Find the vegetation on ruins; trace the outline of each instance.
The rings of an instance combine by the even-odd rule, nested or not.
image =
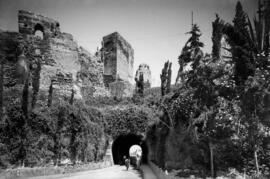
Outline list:
[[[70,158],[73,163],[77,161],[87,162],[92,161],[97,161],[102,159],[107,143],[107,138],[104,132],[104,126],[102,122],[102,118],[99,112],[93,108],[88,107],[79,102],[72,105],[65,101],[54,102],[51,107],[47,107],[43,101],[38,101],[38,107],[28,113],[28,119],[26,120],[24,113],[20,106],[20,102],[14,96],[14,102],[10,101],[1,124],[1,166],[18,165],[32,166],[43,165],[53,162],[57,166],[60,161],[66,158]],[[12,96],[12,93],[18,93],[21,89],[7,89],[5,94]]]
[[[129,105],[122,106],[120,105],[114,108],[111,108],[103,110],[104,117],[106,122],[106,133],[115,138],[121,135],[135,134],[140,135],[144,135],[144,134],[147,130],[149,125],[154,122],[154,118],[152,110],[146,106],[142,107],[143,106],[133,105],[129,104]]]
[[[201,33],[198,25],[194,24],[188,33],[190,37],[184,46],[179,56],[179,69],[175,87],[171,85],[171,69],[172,63],[166,62],[160,76],[161,82],[161,88],[144,89],[142,77],[137,80],[137,93],[131,98],[114,98],[107,96],[88,96],[81,100],[74,98],[75,93],[73,89],[68,99],[57,97],[53,90],[53,80],[51,82],[49,91],[44,92],[39,90],[40,59],[32,55],[30,41],[25,52],[25,57],[21,60],[26,60],[30,70],[23,75],[23,84],[10,87],[3,86],[3,64],[1,64],[0,85],[1,108],[0,139],[0,166],[5,168],[15,165],[37,166],[52,163],[59,165],[63,159],[69,158],[73,163],[99,161],[103,159],[110,138],[132,133],[144,136],[149,148],[149,160],[167,170],[180,169],[179,175],[184,176],[184,170],[188,169],[189,173],[198,176],[216,176],[221,172],[228,172],[229,168],[234,168],[240,172],[253,176],[270,176],[270,125],[269,121],[270,107],[269,38],[269,34],[264,31],[265,25],[261,16],[252,25],[240,2],[237,2],[233,23],[227,23],[217,15],[212,24],[213,29],[212,34],[213,47],[211,55],[204,55],[202,50],[203,44],[200,40]],[[231,55],[226,58],[222,56],[222,50],[228,51]],[[228,49],[221,44],[221,39],[228,45]],[[34,83],[31,88],[29,85],[29,80]]]

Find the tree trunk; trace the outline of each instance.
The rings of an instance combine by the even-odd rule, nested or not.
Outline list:
[[[71,97],[69,103],[71,105],[73,105],[74,99],[74,94],[75,92],[73,88],[71,92]]]
[[[29,90],[29,78],[30,74],[27,74],[27,76],[25,80],[24,85],[22,97],[22,108],[24,115],[26,122],[28,118],[28,106]]]
[[[255,149],[254,154],[255,163],[257,174],[259,174],[260,170],[259,172],[259,167],[257,153],[257,149]]]
[[[52,103],[52,99],[53,89],[53,82],[52,80],[49,88],[48,101],[48,102],[47,106],[50,107]]]
[[[210,153],[210,158],[211,162],[210,160],[211,164],[211,175],[213,179],[214,177],[214,167],[213,156],[214,158],[213,149],[213,145],[210,141],[209,143]]]
[[[4,70],[3,71],[4,65],[4,57],[1,57],[0,72],[0,119],[3,119],[3,86],[4,86],[3,82]]]

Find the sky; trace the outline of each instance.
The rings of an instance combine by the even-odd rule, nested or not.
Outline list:
[[[11,31],[18,31],[18,17],[17,19],[18,9],[26,10],[41,14],[59,21],[61,30],[63,32],[71,33],[80,45],[86,48],[92,53],[96,52],[97,47],[101,47],[102,37],[116,31],[118,32],[130,43],[134,50],[134,75],[140,63],[145,63],[149,65],[152,73],[152,86],[160,86],[160,74],[164,64],[168,60],[172,62],[172,82],[174,83],[179,67],[177,59],[181,52],[183,46],[189,37],[186,33],[191,30],[191,14],[192,10],[194,22],[198,24],[202,33],[201,40],[205,45],[202,51],[211,53],[212,44],[211,40],[212,28],[212,21],[214,21],[216,13],[227,22],[232,22],[235,12],[235,7],[237,0],[0,0],[0,29]],[[255,16],[257,7],[257,0],[240,0],[245,11],[247,12],[251,19]]]

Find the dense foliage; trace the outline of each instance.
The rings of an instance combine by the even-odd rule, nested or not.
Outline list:
[[[1,71],[0,82],[0,94],[4,104],[0,104],[1,110],[0,136],[0,167],[6,167],[12,165],[23,165],[30,166],[43,165],[53,162],[56,166],[64,159],[69,159],[74,163],[96,161],[102,160],[107,147],[109,138],[116,139],[119,135],[130,134],[146,135],[147,142],[149,149],[149,158],[164,169],[189,169],[197,171],[196,175],[203,176],[215,175],[220,171],[226,171],[230,168],[234,168],[249,175],[270,175],[270,124],[269,120],[270,112],[270,93],[269,34],[264,31],[265,25],[261,19],[255,21],[255,29],[244,11],[240,2],[237,2],[233,24],[225,23],[218,15],[212,24],[213,30],[212,38],[213,44],[212,55],[205,55],[201,49],[204,45],[200,40],[201,32],[198,25],[194,24],[189,33],[190,37],[179,55],[179,68],[176,85],[171,87],[171,62],[166,62],[161,74],[161,88],[143,89],[143,78],[137,81],[138,93],[131,98],[123,98],[99,97],[92,96],[82,101],[75,100],[73,90],[70,99],[54,98],[52,83],[49,90],[45,95],[39,91],[40,58],[31,56],[33,50],[30,42],[25,52],[26,56],[20,56],[20,60],[25,60],[26,67],[24,71],[22,82],[14,87],[4,88],[2,83],[3,71]],[[229,52],[230,56],[224,57],[223,50]],[[30,88],[29,82],[33,83]],[[222,44],[222,39],[226,45]]]
[[[8,97],[6,97],[5,102],[10,104],[6,109],[3,120],[1,122],[1,159],[0,163],[2,167],[6,167],[10,165],[19,165],[32,166],[43,165],[53,163],[57,166],[63,159],[70,159],[73,163],[80,162],[98,161],[102,159],[107,146],[107,136],[104,131],[104,122],[102,114],[97,109],[87,106],[81,102],[76,102],[72,105],[65,101],[62,101],[53,103],[51,107],[46,107],[46,102],[40,101],[38,107],[28,113],[28,120],[26,120],[20,105],[20,100],[13,94],[20,94],[21,89],[12,88],[4,90]]]
[[[256,23],[257,33],[253,31],[252,26],[239,1],[236,6],[236,13],[232,24],[226,23],[217,16],[213,24],[213,47],[212,58],[204,56],[200,48],[204,45],[199,41],[200,31],[197,25],[192,26],[191,36],[182,50],[179,60],[180,67],[177,82],[180,81],[177,89],[163,98],[158,106],[163,112],[158,123],[157,123],[148,131],[149,141],[152,146],[153,153],[152,160],[162,167],[169,169],[174,168],[181,168],[198,169],[213,175],[218,171],[228,171],[229,168],[235,168],[241,172],[245,171],[250,175],[259,175],[262,173],[269,176],[270,167],[269,146],[266,144],[269,142],[270,126],[268,121],[270,112],[269,103],[270,98],[269,59],[266,48],[262,48],[258,49],[257,40],[261,42],[266,40],[259,40],[253,36],[268,38],[267,35],[257,35],[262,32]],[[230,52],[231,56],[225,57],[221,55],[223,48],[221,41],[223,36],[230,49],[224,49]],[[162,150],[163,155],[156,155]],[[188,65],[190,69],[184,70]]]
[[[106,123],[106,133],[115,138],[121,135],[130,134],[144,135],[150,123],[153,122],[154,118],[152,109],[149,108],[145,106],[140,106],[132,104],[128,104],[130,105],[111,107],[113,108],[108,108],[103,111]]]

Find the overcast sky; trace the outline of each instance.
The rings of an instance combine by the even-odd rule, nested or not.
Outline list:
[[[152,72],[153,83],[155,87],[160,84],[160,78],[159,76],[165,61],[169,60],[173,63],[172,68],[173,72],[172,79],[174,83],[179,66],[177,60],[183,46],[189,36],[184,34],[191,29],[191,10],[194,14],[194,22],[198,24],[203,34],[200,40],[205,43],[204,52],[211,53],[212,44],[211,39],[212,27],[211,23],[215,18],[215,13],[219,14],[221,18],[228,22],[232,22],[235,12],[235,5],[238,0],[140,0],[0,0],[0,30],[18,31],[18,26],[17,11],[20,9],[27,10],[47,16],[59,21],[61,30],[63,32],[71,33],[81,46],[83,46],[91,52],[95,52],[96,48],[101,46],[102,37],[111,33],[117,31],[131,44],[135,51],[134,74],[141,63],[148,63]],[[241,0],[244,9],[252,19],[256,13],[257,5],[257,0]]]

